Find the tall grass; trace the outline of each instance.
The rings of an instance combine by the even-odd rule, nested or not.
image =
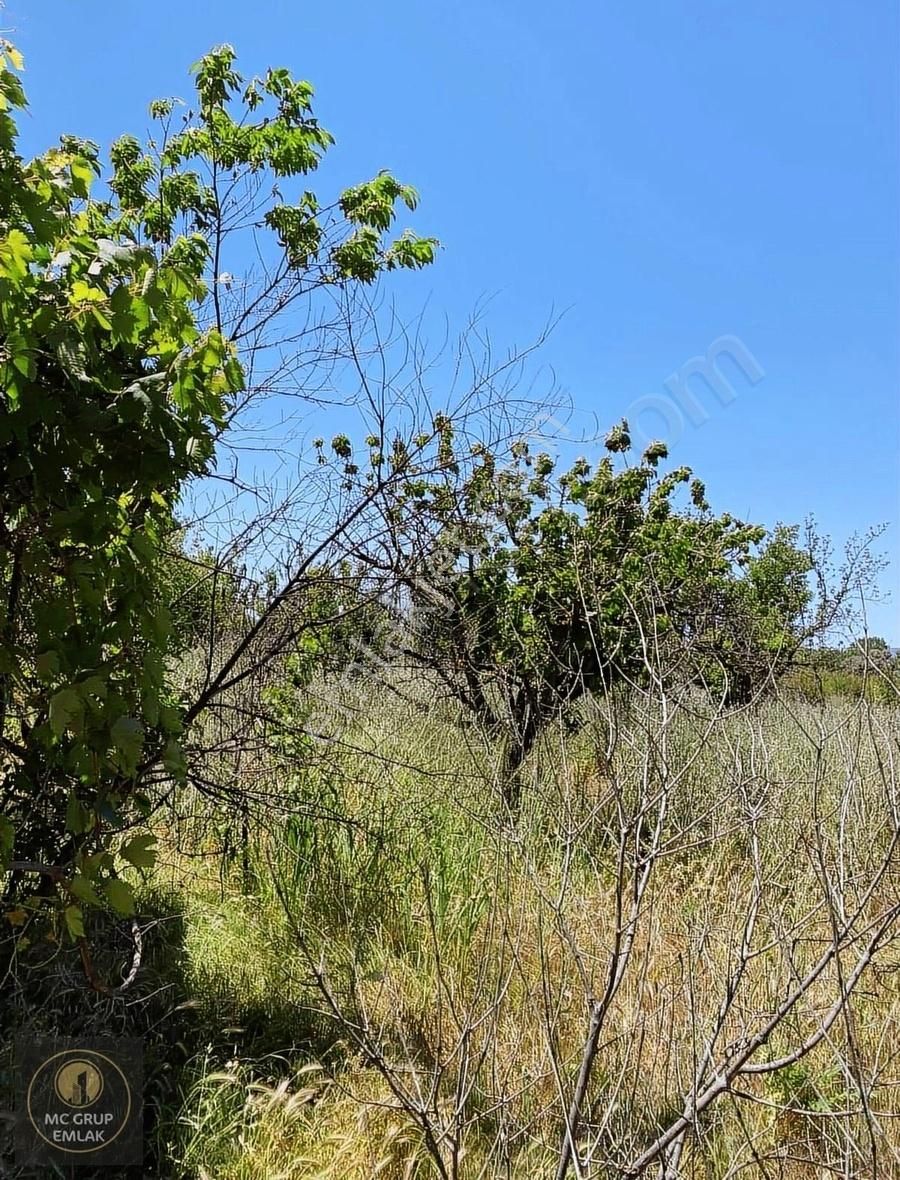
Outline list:
[[[835,936],[835,926],[858,905],[860,917],[836,955],[757,1051],[754,1062],[773,1062],[814,1034],[845,984],[869,921],[899,901],[897,865],[883,863],[900,815],[900,714],[889,706],[844,702],[820,706],[784,699],[725,717],[655,705],[614,717],[602,701],[577,739],[548,738],[536,757],[524,811],[515,824],[503,813],[490,748],[440,714],[384,702],[345,727],[325,763],[280,771],[284,815],[254,818],[251,883],[238,871],[224,881],[198,873],[195,860],[172,852],[159,875],[183,893],[190,984],[209,1013],[256,1030],[197,1060],[170,1150],[176,1165],[192,1176],[228,1179],[552,1176],[587,1031],[589,1001],[604,991],[644,863],[653,867],[634,910],[630,947],[608,1007],[577,1133],[576,1154],[581,1176],[621,1176],[682,1113],[706,1052],[721,1062],[766,1021]],[[697,1116],[675,1146],[675,1176],[900,1176],[900,951],[890,930],[842,1014],[811,1051],[775,1071],[743,1074],[723,1098]]]

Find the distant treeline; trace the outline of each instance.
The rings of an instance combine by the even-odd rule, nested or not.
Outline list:
[[[785,677],[785,685],[796,690],[808,700],[818,701],[834,698],[863,698],[875,702],[896,700],[897,687],[900,682],[900,649],[893,647],[882,637],[871,637],[840,647],[824,647],[803,652],[795,665]]]

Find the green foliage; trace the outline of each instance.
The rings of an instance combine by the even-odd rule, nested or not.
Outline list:
[[[213,450],[213,432],[224,424],[227,398],[239,390],[242,378],[232,348],[215,329],[200,331],[192,309],[203,293],[201,252],[173,247],[154,251],[141,242],[140,223],[127,212],[90,199],[90,185],[100,169],[94,145],[69,139],[29,164],[16,155],[12,108],[25,105],[18,80],[7,67],[0,76],[6,110],[0,123],[0,200],[5,231],[0,244],[0,326],[4,340],[0,400],[0,468],[4,472],[0,513],[0,732],[8,758],[2,777],[2,804],[16,833],[12,857],[99,878],[121,897],[113,863],[94,858],[136,804],[140,763],[179,735],[179,715],[167,702],[164,656],[171,622],[159,595],[154,560],[185,480],[206,472]],[[80,938],[79,906],[66,909],[67,930]]]
[[[696,615],[699,622],[694,644],[704,685],[730,703],[745,703],[766,686],[775,683],[792,664],[806,635],[804,621],[812,596],[808,579],[814,568],[812,556],[799,545],[799,529],[795,526],[778,525],[757,552],[746,556],[744,577],[730,579],[705,598],[705,603],[698,603]]]
[[[153,810],[143,785],[145,769],[158,764],[177,780],[188,770],[180,743],[184,706],[169,689],[167,660],[192,641],[214,611],[248,610],[232,573],[218,574],[210,554],[188,555],[178,538],[175,511],[186,484],[211,470],[217,438],[227,427],[245,380],[238,348],[247,315],[226,325],[218,299],[222,244],[235,208],[228,194],[258,192],[264,179],[302,177],[314,170],[333,140],[312,114],[312,87],[279,68],[244,83],[228,45],[213,51],[194,66],[196,103],[175,128],[176,101],[160,100],[150,106],[160,134],[146,146],[126,134],[111,148],[109,184],[99,196],[92,189],[103,170],[96,145],[70,136],[30,163],[17,154],[15,113],[25,107],[18,52],[7,46],[0,61],[0,729],[0,854],[13,871],[7,890],[38,910],[55,896],[65,905],[65,925],[73,938],[83,937],[82,906],[104,902],[120,915],[131,912],[130,895],[110,851],[116,832]],[[272,231],[283,254],[275,281],[370,282],[384,269],[421,266],[433,258],[436,242],[405,232],[394,243],[386,239],[397,201],[413,209],[415,192],[384,172],[323,207],[309,191],[289,205],[275,187],[269,207],[253,211]],[[121,851],[125,863],[145,869],[152,860],[151,844],[132,841]],[[35,871],[44,881],[33,895],[27,889]],[[215,600],[223,585],[230,601]]]
[[[848,1096],[840,1072],[834,1068],[816,1072],[806,1061],[798,1061],[768,1075],[766,1081],[766,1089],[778,1103],[796,1112],[825,1113],[845,1107],[848,1103]]]
[[[657,468],[666,455],[664,443],[652,443],[636,464],[615,465],[632,447],[627,422],[623,421],[606,436],[607,456],[594,465],[581,458],[562,473],[547,453],[534,454],[525,442],[514,443],[508,464],[478,445],[463,477],[450,422],[435,420],[439,474],[426,475],[407,461],[408,478],[392,506],[392,519],[410,535],[437,535],[437,544],[410,561],[416,572],[409,585],[416,606],[412,619],[422,662],[431,665],[459,699],[507,738],[507,772],[515,772],[543,728],[555,717],[574,723],[573,705],[582,694],[607,690],[619,682],[644,683],[664,667],[680,664],[681,674],[711,682],[719,674],[733,700],[743,694],[748,651],[765,667],[792,641],[797,618],[808,600],[807,559],[795,548],[796,532],[779,528],[758,555],[753,550],[767,536],[763,528],[710,512],[702,483],[684,466],[662,475]],[[678,504],[679,489],[688,491],[689,504]],[[751,682],[756,685],[760,669],[751,664]]]
[[[272,738],[280,753],[301,766],[314,741],[303,729],[312,711],[315,697],[310,690],[317,675],[352,674],[383,655],[384,644],[392,632],[392,620],[387,607],[366,584],[364,571],[345,562],[337,569],[314,569],[309,572],[302,590],[293,596],[287,610],[298,621],[296,638],[263,693]]]
[[[219,557],[207,546],[189,543],[183,528],[172,529],[161,545],[157,560],[156,570],[162,599],[171,621],[167,651],[170,657],[178,656],[191,649],[206,648],[220,636],[238,627],[246,620],[253,605],[245,581],[234,564]]]
[[[219,270],[225,225],[248,193],[243,181],[251,180],[251,192],[259,187],[254,178],[267,174],[276,181],[271,202],[243,204],[241,217],[266,226],[276,236],[287,271],[300,271],[320,283],[373,282],[382,270],[416,269],[433,261],[438,242],[406,230],[393,242],[384,237],[394,224],[398,201],[413,211],[418,200],[415,190],[383,170],[372,180],[346,189],[335,202],[323,204],[314,192],[304,190],[288,201],[276,182],[314,173],[334,139],[312,113],[313,88],[307,81],[297,80],[284,68],[269,68],[263,76],[246,80],[235,67],[236,57],[233,47],[222,44],[193,66],[197,106],[173,129],[176,104],[171,100],[153,102],[149,114],[160,125],[157,141],[145,150],[133,136],[124,136],[113,145],[111,187],[128,218],[136,220],[151,241],[169,243],[180,229],[183,236],[181,250],[205,255]]]

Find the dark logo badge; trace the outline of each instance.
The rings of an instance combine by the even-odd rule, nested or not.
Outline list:
[[[140,1164],[142,1139],[141,1064],[141,1042],[130,1040],[104,1041],[32,1041],[22,1038],[17,1043],[17,1070],[19,1089],[17,1132],[17,1160],[26,1165],[49,1160],[71,1164]]]

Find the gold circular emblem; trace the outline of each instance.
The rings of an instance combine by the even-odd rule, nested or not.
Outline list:
[[[26,1109],[32,1126],[42,1140],[57,1150],[69,1154],[84,1154],[104,1149],[121,1135],[127,1125],[132,1109],[132,1096],[128,1080],[119,1065],[107,1055],[94,1049],[60,1051],[45,1059],[31,1076],[26,1095]]]
[[[55,1092],[62,1102],[71,1107],[81,1108],[91,1106],[102,1093],[104,1084],[103,1075],[93,1062],[77,1058],[66,1061],[55,1074]]]

